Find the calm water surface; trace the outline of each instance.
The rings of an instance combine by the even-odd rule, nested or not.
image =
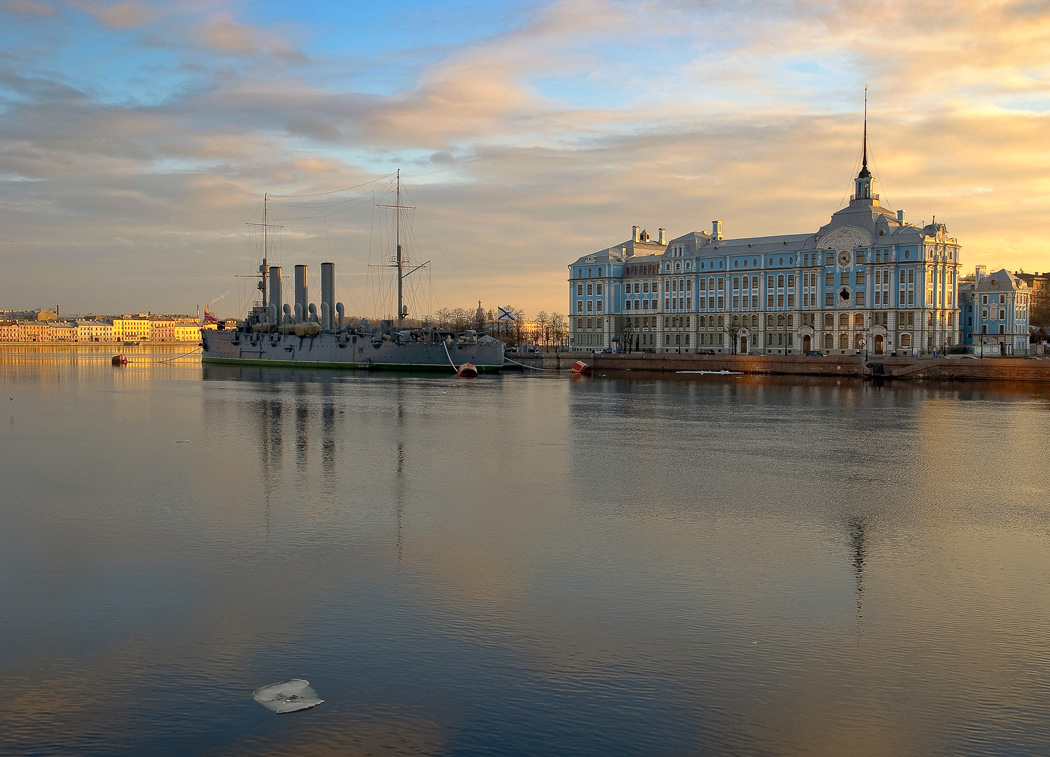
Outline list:
[[[220,369],[141,355],[125,369],[113,369],[106,356],[0,356],[0,688],[0,754],[434,754],[1045,755],[1050,753],[1050,508],[1046,484],[1050,444],[1050,391],[1025,386],[885,385],[700,376],[572,381],[560,374],[473,379]],[[254,688],[291,677],[307,678],[326,702],[317,709],[278,717],[251,700]]]

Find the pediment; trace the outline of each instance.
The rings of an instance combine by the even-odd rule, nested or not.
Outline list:
[[[857,247],[868,247],[872,244],[871,235],[865,230],[855,226],[843,226],[830,230],[817,240],[817,245],[819,249],[852,250]]]

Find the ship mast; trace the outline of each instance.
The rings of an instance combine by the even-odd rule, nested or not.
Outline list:
[[[405,206],[400,203],[400,168],[396,175],[396,200],[394,205],[384,204],[379,204],[378,207],[391,208],[395,209],[395,232],[396,254],[395,261],[390,267],[396,268],[397,272],[397,330],[401,332],[406,311],[403,298],[403,280],[412,273],[427,265],[429,260],[414,267],[406,273],[404,270],[405,264],[400,236],[400,217],[402,209],[415,209],[415,206]]]
[[[402,330],[404,313],[403,296],[403,261],[402,248],[400,240],[400,212],[401,208],[400,197],[400,168],[397,172],[396,195],[395,224],[396,254],[397,278],[397,294],[398,300],[397,323],[398,331]]]
[[[262,312],[266,314],[268,304],[267,281],[269,269],[268,266],[268,228],[284,228],[276,224],[272,225],[268,223],[268,193],[264,193],[264,220],[262,224],[252,223],[245,224],[251,227],[261,227],[263,231],[263,252],[262,261],[259,267],[259,274],[250,276],[246,275],[242,278],[259,278],[258,288],[262,291]]]

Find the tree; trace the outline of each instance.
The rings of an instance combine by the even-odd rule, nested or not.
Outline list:
[[[634,347],[634,331],[632,317],[624,317],[621,332],[621,337],[622,341],[621,345],[624,352],[629,353],[633,351]]]
[[[737,354],[738,348],[738,336],[743,329],[740,325],[739,320],[737,316],[733,316],[731,321],[727,323],[725,330],[729,337],[731,348],[731,354]]]
[[[1050,327],[1050,296],[1046,293],[1033,293],[1031,297],[1031,305],[1029,317],[1030,325],[1042,327]]]
[[[567,342],[568,336],[568,321],[567,317],[559,313],[553,313],[551,316],[551,332],[556,345],[563,345]]]
[[[535,319],[539,329],[538,339],[537,341],[545,343],[547,335],[547,325],[550,321],[550,317],[546,312],[541,310],[537,314]]]

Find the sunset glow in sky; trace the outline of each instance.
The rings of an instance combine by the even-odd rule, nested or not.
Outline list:
[[[336,262],[348,314],[376,316],[366,265],[380,261],[375,230],[383,218],[374,206],[399,167],[408,187],[419,257],[431,260],[429,307],[511,306],[566,313],[568,264],[579,256],[626,240],[633,224],[674,237],[723,219],[727,237],[814,232],[847,200],[859,165],[864,84],[869,84],[869,160],[883,204],[919,223],[936,216],[961,243],[963,267],[1050,270],[1046,236],[1050,189],[1050,3],[1045,0],[940,3],[762,0],[745,4],[679,0],[619,2],[613,0],[357,2],[0,0],[0,308],[62,307],[63,312],[191,312],[207,301],[220,316],[242,315],[252,294],[244,278],[256,260],[246,222],[259,220],[263,192],[278,196],[279,264]]]

